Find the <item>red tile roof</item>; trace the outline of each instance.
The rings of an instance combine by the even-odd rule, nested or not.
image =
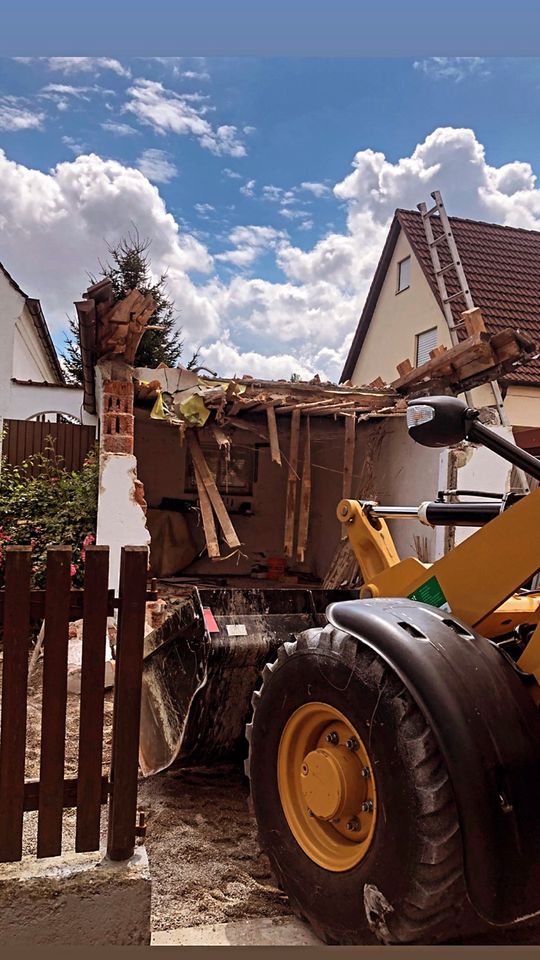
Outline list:
[[[540,232],[450,216],[450,222],[475,305],[481,309],[488,332],[493,334],[506,327],[518,328],[527,338],[540,345]],[[436,298],[441,303],[420,212],[397,209],[342,375],[343,381],[351,376],[357,361],[393,251],[401,227],[405,232]],[[540,358],[529,362],[504,379],[514,382],[540,385]],[[449,295],[458,291],[459,287],[453,270],[444,275]],[[460,297],[451,303],[455,323],[466,305]],[[444,242],[438,246],[442,266],[450,259]],[[436,218],[432,218],[435,237],[441,232]]]

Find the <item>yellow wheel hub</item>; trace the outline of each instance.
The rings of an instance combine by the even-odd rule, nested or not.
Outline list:
[[[362,860],[371,845],[377,816],[374,775],[367,752],[357,731],[342,713],[328,704],[317,702],[301,705],[289,719],[283,731],[278,752],[278,786],[282,807],[290,829],[302,849],[314,862],[331,871],[338,872],[350,869]]]

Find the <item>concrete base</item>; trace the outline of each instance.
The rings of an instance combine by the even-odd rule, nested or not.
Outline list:
[[[275,918],[257,918],[250,920],[217,924],[163,931],[155,931],[152,935],[152,946],[167,946],[174,945],[197,946],[237,945],[242,946],[325,946],[322,942],[318,939],[308,925],[294,917],[279,917]]]
[[[49,944],[75,946],[84,945],[144,945],[150,943],[151,917],[151,883],[146,850],[140,845],[129,861],[114,862],[100,854],[72,854],[57,858],[37,859],[26,857],[20,863],[0,864],[0,910],[3,946]]]

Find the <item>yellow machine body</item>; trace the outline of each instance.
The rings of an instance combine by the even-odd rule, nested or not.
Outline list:
[[[489,638],[510,632],[521,623],[540,624],[540,594],[516,595],[516,591],[540,569],[540,544],[531,531],[537,530],[540,522],[540,489],[537,489],[481,528],[440,559],[431,564],[425,564],[413,557],[400,560],[386,522],[381,519],[371,519],[368,512],[358,500],[342,500],[337,507],[337,518],[344,524],[364,581],[360,591],[361,598],[394,597],[409,597],[447,609]],[[537,628],[518,662],[520,669],[533,674],[540,683],[540,628]]]

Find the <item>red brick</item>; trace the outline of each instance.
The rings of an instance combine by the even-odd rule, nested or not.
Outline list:
[[[133,436],[117,434],[112,435],[104,435],[102,442],[104,452],[122,454],[133,454]]]
[[[134,427],[134,415],[125,413],[104,413],[101,419],[102,433],[105,435],[133,435]]]
[[[145,497],[145,490],[142,481],[135,479],[134,484],[134,493],[133,495],[135,502],[141,506],[146,515],[147,509],[147,503]]]
[[[122,413],[133,414],[134,394],[133,383],[129,381],[105,381],[103,388],[103,413]]]

